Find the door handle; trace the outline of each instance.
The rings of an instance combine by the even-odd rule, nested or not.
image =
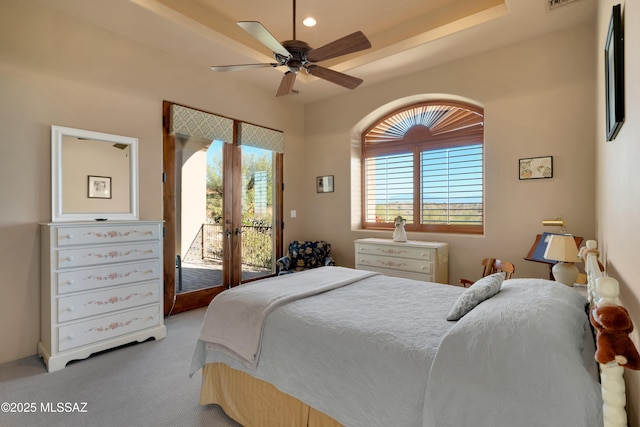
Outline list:
[[[240,236],[243,232],[240,227],[236,227],[235,232],[236,236]]]

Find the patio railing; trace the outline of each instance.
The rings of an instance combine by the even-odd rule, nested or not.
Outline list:
[[[241,227],[242,233],[242,264],[254,267],[261,268],[271,269],[272,263],[273,246],[272,237],[272,227],[263,225],[253,226],[245,225]],[[222,224],[203,224],[200,231],[202,248],[202,259],[209,260],[222,261],[223,257],[223,249],[224,229]]]

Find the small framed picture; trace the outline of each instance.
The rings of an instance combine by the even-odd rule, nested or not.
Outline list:
[[[519,160],[519,179],[522,180],[549,178],[553,177],[553,156],[546,156],[544,157],[524,158]]]
[[[112,198],[111,185],[111,177],[97,176],[88,176],[88,198],[95,198],[110,199]]]
[[[320,176],[316,178],[317,192],[320,193],[325,193],[334,192],[334,178],[333,174],[328,176]]]

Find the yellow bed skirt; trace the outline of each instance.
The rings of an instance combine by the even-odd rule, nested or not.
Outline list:
[[[215,404],[220,405],[226,414],[237,422],[246,427],[256,426],[275,427],[342,427],[342,425],[330,417],[295,398],[280,391],[272,385],[266,382],[255,378],[246,373],[229,367],[221,363],[214,363],[203,366],[203,378],[200,399],[200,405]]]

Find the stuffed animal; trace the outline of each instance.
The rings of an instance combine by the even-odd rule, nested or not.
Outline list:
[[[607,364],[615,361],[621,366],[634,370],[640,370],[640,356],[628,334],[633,331],[633,326],[628,311],[624,307],[617,305],[604,305],[590,311],[590,321],[597,331],[596,338],[597,349],[595,355],[595,359],[602,364]]]

